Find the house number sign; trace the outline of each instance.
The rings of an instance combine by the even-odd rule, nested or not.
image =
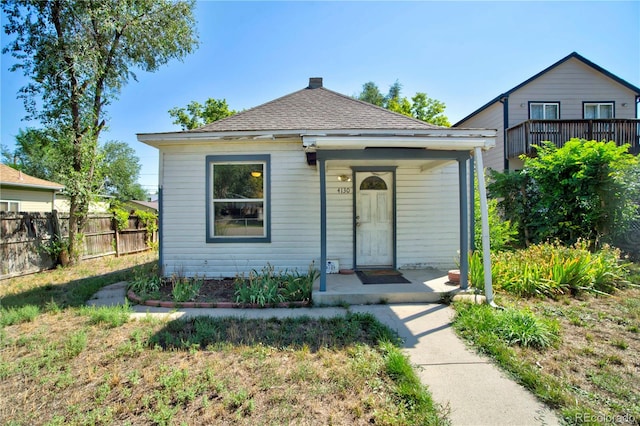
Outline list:
[[[338,189],[337,187],[337,192],[340,194],[350,194],[351,192],[351,187],[339,187]]]

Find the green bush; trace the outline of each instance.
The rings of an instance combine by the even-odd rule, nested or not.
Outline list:
[[[625,279],[627,274],[626,266],[619,261],[620,253],[618,249],[605,246],[594,254],[588,250],[586,243],[580,241],[569,248],[556,243],[543,243],[513,252],[492,253],[492,279],[494,287],[521,297],[543,296],[552,297],[562,294],[578,294],[583,292],[596,293],[611,293],[617,288],[627,283]],[[478,254],[470,256],[470,273],[472,285],[482,289],[483,266]]]

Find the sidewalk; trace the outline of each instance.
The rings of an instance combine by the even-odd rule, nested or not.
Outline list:
[[[454,312],[449,306],[438,304],[400,304],[396,305],[354,305],[350,307],[351,312],[369,313],[398,333],[404,342],[405,350],[413,364],[418,366],[418,375],[428,387],[435,401],[448,408],[452,425],[468,426],[558,425],[559,421],[553,412],[540,403],[528,391],[508,378],[488,359],[480,356],[468,349],[452,330],[450,322]],[[215,317],[228,316],[248,318],[261,318],[307,316],[314,318],[344,315],[348,310],[338,307],[279,309],[172,309],[134,305],[132,317],[139,318],[148,315],[164,315],[173,318],[202,315]],[[125,284],[119,283],[101,289],[87,304],[98,306],[120,304],[125,302]]]

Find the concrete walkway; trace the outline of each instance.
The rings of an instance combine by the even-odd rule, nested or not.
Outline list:
[[[468,349],[452,330],[451,325],[453,310],[444,304],[415,304],[377,305],[354,305],[349,308],[353,312],[370,313],[399,334],[412,363],[418,366],[418,375],[428,387],[435,401],[449,409],[449,418],[454,426],[473,426],[556,425],[561,424],[555,414],[538,401],[526,390],[507,377],[488,359],[480,356]],[[283,309],[172,309],[134,305],[132,317],[139,318],[149,315],[160,315],[173,318],[203,315],[216,317],[229,316],[251,318],[261,318],[307,316],[315,318],[344,315],[347,310],[339,307]],[[87,304],[97,306],[121,304],[125,302],[125,286],[123,282],[102,288]]]

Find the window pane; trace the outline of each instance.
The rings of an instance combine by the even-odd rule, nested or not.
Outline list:
[[[15,202],[9,202],[9,211],[17,213],[19,212],[19,203]]]
[[[536,120],[543,119],[543,105],[541,104],[531,104],[530,109],[530,113],[531,119]]]
[[[264,236],[264,202],[214,202],[214,210],[215,214],[214,225],[214,236]]]
[[[375,176],[370,176],[363,180],[360,186],[360,190],[386,190],[387,186],[383,179],[379,177]]]
[[[602,118],[605,119],[609,118],[613,118],[613,106],[610,104],[604,104],[600,105],[600,110],[599,112],[600,114],[598,118]]]
[[[230,199],[263,198],[264,164],[218,164],[214,165],[213,173],[214,199]]]
[[[0,202],[0,211],[9,211],[9,203],[4,201]]]
[[[545,106],[545,114],[544,119],[550,120],[557,119],[558,119],[558,105],[556,104],[548,104],[546,105]]]
[[[584,118],[587,119],[593,119],[597,118],[597,105],[593,104],[586,104],[584,108]]]

